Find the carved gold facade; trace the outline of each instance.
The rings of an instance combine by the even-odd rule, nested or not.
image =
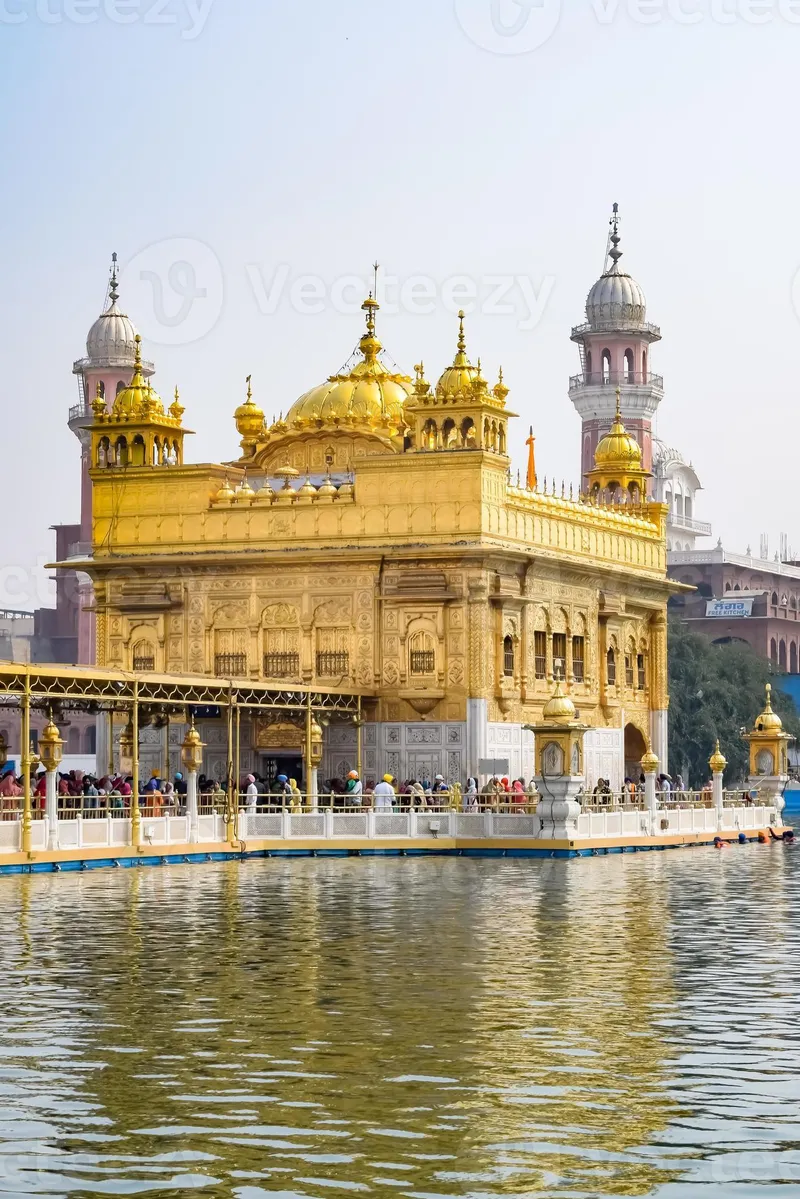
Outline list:
[[[236,412],[243,457],[230,465],[184,465],[182,451],[168,462],[122,463],[108,452],[134,421],[141,435],[142,411],[104,414],[93,427],[93,556],[83,566],[95,583],[99,665],[348,686],[363,694],[368,723],[390,730],[375,739],[374,773],[382,774],[394,728],[440,727],[442,772],[459,773],[476,773],[497,729],[536,722],[560,672],[585,724],[596,730],[630,730],[654,741],[665,762],[666,660],[666,508],[639,495],[534,491],[512,484],[507,454],[508,390],[502,380],[491,388],[468,358],[462,320],[455,359],[432,388],[419,365],[415,383],[384,366],[375,330],[376,303],[366,301],[367,327],[352,365],[287,408],[287,417],[268,426],[250,391]]]

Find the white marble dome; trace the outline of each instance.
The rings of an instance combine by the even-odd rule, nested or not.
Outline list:
[[[115,298],[108,309],[94,322],[87,337],[87,355],[89,359],[99,361],[114,361],[133,366],[135,354],[135,341],[137,330],[129,317],[120,311]]]
[[[600,278],[591,289],[586,302],[586,314],[588,322],[593,328],[606,329],[644,325],[646,317],[646,298],[639,284],[629,275],[621,272],[616,263],[613,268]]]

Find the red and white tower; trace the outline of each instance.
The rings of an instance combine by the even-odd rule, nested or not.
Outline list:
[[[78,380],[79,402],[69,410],[68,424],[81,443],[81,507],[79,536],[72,548],[73,554],[84,557],[91,552],[92,532],[92,488],[89,473],[91,465],[91,438],[88,429],[94,419],[91,405],[98,392],[105,398],[107,410],[111,410],[117,393],[129,385],[134,366],[137,330],[130,319],[119,309],[117,283],[117,253],[112,255],[112,263],[104,310],[88,332],[85,357],[74,362],[73,371]],[[94,619],[91,582],[80,574],[78,584],[80,608],[78,619],[78,647],[77,662],[91,665],[95,660]],[[142,372],[146,378],[154,373],[153,363],[142,363]],[[67,580],[59,580],[66,586]]]
[[[614,203],[604,273],[591,289],[586,302],[586,323],[572,329],[571,338],[580,348],[582,373],[570,379],[569,396],[582,420],[581,476],[586,489],[598,443],[608,432],[614,420],[617,388],[621,391],[621,414],[627,431],[634,436],[642,449],[644,471],[653,470],[652,420],[663,397],[663,379],[650,371],[650,347],[661,338],[660,328],[646,321],[646,300],[640,285],[620,267],[619,210]]]

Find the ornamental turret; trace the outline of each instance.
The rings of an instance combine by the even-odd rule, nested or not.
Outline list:
[[[583,422],[581,461],[582,478],[588,482],[598,444],[610,428],[615,417],[615,392],[620,389],[620,411],[626,427],[641,447],[643,471],[649,476],[652,470],[652,420],[663,397],[663,379],[650,371],[650,346],[661,339],[660,329],[646,320],[646,300],[641,287],[620,265],[621,258],[618,205],[614,203],[604,272],[589,293],[586,304],[586,322],[572,330],[571,338],[580,348],[582,373],[570,379],[569,396]]]
[[[617,388],[614,420],[610,430],[600,441],[595,451],[593,468],[588,473],[588,483],[592,494],[607,493],[609,498],[637,502],[645,497],[647,481],[651,475],[642,466],[642,449],[623,423],[621,413],[621,389]]]
[[[509,392],[500,369],[497,383],[492,388],[483,376],[480,358],[474,366],[467,353],[464,323],[466,313],[459,311],[459,329],[456,353],[452,364],[445,368],[434,389],[425,379],[423,363],[415,366],[416,378],[413,392],[405,407],[410,433],[411,448],[418,451],[452,450],[457,449],[480,450],[507,456],[507,421],[516,415],[506,409],[506,400]]]
[[[89,429],[91,436],[91,460],[93,468],[167,467],[183,464],[183,440],[188,431],[181,426],[184,410],[176,387],[173,403],[167,411],[161,398],[145,376],[141,355],[141,336],[135,334],[134,367],[130,382],[119,391],[109,413],[105,398],[98,387],[92,406],[93,419]]]

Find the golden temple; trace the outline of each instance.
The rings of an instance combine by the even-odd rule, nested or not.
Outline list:
[[[93,580],[97,662],[100,667],[350,689],[363,699],[364,776],[443,777],[452,782],[491,772],[494,761],[528,780],[534,773],[532,732],[560,675],[586,727],[586,777],[606,777],[616,786],[638,767],[649,741],[667,769],[666,604],[676,587],[666,579],[666,506],[649,499],[641,449],[624,427],[618,404],[612,429],[598,444],[586,492],[537,487],[531,449],[527,486],[513,482],[508,452],[509,392],[501,370],[492,386],[469,354],[463,312],[459,317],[455,356],[431,386],[420,363],[413,379],[387,365],[377,333],[379,306],[371,294],[363,304],[366,328],[349,363],[268,421],[253,397],[252,383],[234,414],[242,455],[226,464],[185,463],[183,409],[177,394],[168,411],[144,374],[138,335],[132,379],[116,393],[99,383],[86,428],[92,495],[92,553],[60,565],[85,572]],[[265,759],[300,753],[303,729],[254,723],[243,731],[242,767],[267,772]],[[355,764],[356,731],[350,724],[326,728],[321,775],[337,777]],[[222,772],[225,747],[204,728],[212,772]]]

